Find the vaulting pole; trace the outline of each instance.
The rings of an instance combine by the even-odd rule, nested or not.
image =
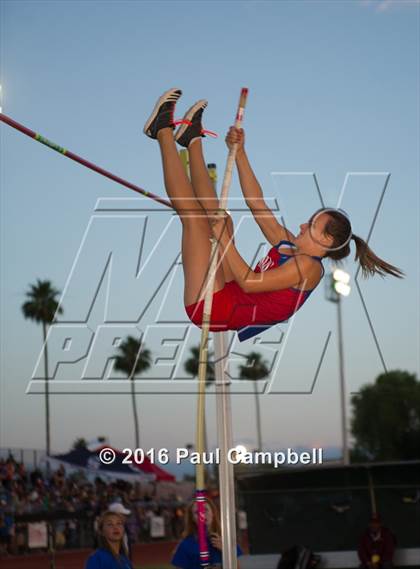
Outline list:
[[[214,335],[215,368],[216,372],[216,396],[217,418],[218,446],[220,450],[219,481],[220,507],[222,538],[222,547],[223,565],[227,568],[237,566],[237,551],[236,544],[237,538],[234,475],[234,466],[227,459],[227,453],[233,446],[232,420],[229,372],[227,355],[228,341],[227,332],[222,332]]]
[[[237,563],[236,546],[237,533],[236,528],[236,512],[235,501],[234,470],[233,466],[227,459],[227,453],[233,446],[232,418],[230,392],[229,361],[227,356],[228,348],[228,332],[221,332],[214,335],[215,375],[217,426],[217,438],[221,459],[218,469],[221,525],[222,539],[222,556],[225,567],[235,567]],[[215,164],[208,164],[207,169],[217,195],[217,170]]]
[[[207,371],[208,353],[208,342],[215,277],[218,263],[218,242],[213,237],[211,250],[210,265],[205,292],[200,348],[198,378],[197,424],[196,439],[196,450],[200,456],[204,456],[204,423],[205,401],[205,384]],[[200,562],[202,567],[209,567],[209,555],[206,531],[206,494],[205,487],[204,464],[196,464],[196,494],[198,535],[200,554]],[[228,196],[237,149],[237,145],[233,145],[229,152],[224,175],[219,205],[220,210],[226,210]],[[248,93],[248,89],[242,88],[235,121],[235,127],[240,128],[241,126]],[[236,569],[236,540],[235,538],[235,550],[229,564],[225,558],[223,562],[227,569]],[[232,551],[232,544],[228,544]],[[221,459],[226,460],[227,456]]]

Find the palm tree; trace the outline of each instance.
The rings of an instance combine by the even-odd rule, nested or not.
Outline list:
[[[56,315],[63,313],[63,309],[59,305],[57,298],[59,291],[54,288],[50,281],[37,279],[36,284],[32,285],[26,295],[27,300],[22,306],[23,315],[27,319],[33,320],[38,323],[42,323],[44,347],[45,394],[46,438],[46,450],[47,456],[50,456],[50,416],[49,393],[49,382],[48,361],[47,338],[48,327],[55,321]]]
[[[139,425],[136,403],[135,392],[135,386],[134,379],[136,375],[150,368],[151,364],[151,351],[143,347],[141,341],[129,335],[118,347],[119,355],[116,357],[114,366],[116,370],[126,373],[131,382],[131,391],[133,412],[135,435],[135,448],[140,448]]]
[[[243,379],[253,381],[254,387],[256,410],[257,440],[257,450],[262,451],[262,439],[261,426],[260,407],[257,381],[262,379],[268,376],[270,372],[265,361],[263,361],[260,353],[256,352],[251,352],[246,357],[246,364],[239,366],[240,378]]]
[[[200,353],[200,345],[190,348],[191,357],[185,361],[184,366],[184,370],[195,378],[197,378],[199,369]],[[210,360],[213,358],[213,354],[209,352],[208,357],[206,372],[206,376],[205,385],[206,388],[214,384],[215,380],[215,372],[214,363]],[[208,449],[207,432],[206,425],[206,421],[204,418],[204,437],[205,451],[209,450]]]
[[[82,437],[80,437],[76,439],[73,444],[72,449],[77,450],[84,450],[88,448],[88,445],[86,439]]]
[[[199,363],[200,350],[200,346],[198,345],[191,348],[190,347],[191,357],[185,361],[184,366],[184,370],[195,378],[198,377]],[[207,371],[205,385],[207,387],[213,385],[215,380],[215,376],[214,363],[210,361],[214,354],[210,353],[208,354]]]

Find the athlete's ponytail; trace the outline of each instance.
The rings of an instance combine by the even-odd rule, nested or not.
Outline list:
[[[383,277],[387,274],[400,278],[401,278],[405,275],[401,270],[381,259],[374,253],[363,239],[353,233],[351,239],[354,240],[356,248],[355,260],[359,261],[362,271],[364,277],[372,276],[378,274]]]
[[[378,274],[383,277],[387,274],[400,278],[405,275],[401,270],[379,258],[370,248],[366,242],[352,232],[351,224],[347,215],[341,210],[329,208],[322,208],[313,214],[310,221],[311,222],[319,215],[323,213],[327,214],[329,218],[325,224],[323,231],[325,235],[334,238],[331,247],[327,249],[324,257],[339,261],[350,255],[350,240],[354,241],[356,248],[355,260],[359,261],[364,278]]]

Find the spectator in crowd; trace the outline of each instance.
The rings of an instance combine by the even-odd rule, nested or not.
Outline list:
[[[181,506],[177,506],[179,507],[176,507],[173,513],[172,520],[172,532],[175,539],[178,540],[180,537],[182,533],[183,520],[184,516],[184,510]]]
[[[124,530],[124,517],[118,514],[108,511],[101,516],[98,525],[99,541],[99,547],[88,559],[84,569],[134,569],[128,557],[123,544]]]
[[[61,466],[48,476],[41,469],[36,468],[27,472],[23,464],[10,455],[6,458],[0,458],[0,515],[2,515],[0,527],[0,555],[6,555],[6,548],[9,552],[23,553],[28,551],[28,520],[21,516],[32,515],[42,520],[42,514],[48,510],[54,514],[53,524],[57,540],[57,546],[67,548],[97,546],[94,519],[117,502],[124,511],[119,511],[127,516],[126,523],[129,544],[133,544],[140,540],[150,542],[150,521],[153,517],[157,508],[161,507],[165,514],[165,525],[168,530],[167,535],[171,534],[170,528],[174,527],[174,536],[178,540],[182,531],[183,499],[175,497],[152,500],[147,487],[119,480],[110,482],[102,480],[98,477],[90,482],[82,472],[70,473]]]
[[[124,527],[123,544],[128,556],[130,560],[132,559],[131,544],[131,537],[129,534],[127,526],[128,518],[131,514],[131,510],[127,510],[121,502],[114,502],[109,506],[108,511],[117,514],[121,516],[124,522]]]
[[[66,520],[65,525],[65,529],[64,531],[66,547],[69,548],[75,548],[77,545],[77,523],[75,520],[71,519],[70,520]]]
[[[393,560],[395,549],[396,540],[392,532],[387,528],[383,526],[378,515],[373,515],[371,519],[368,527],[362,535],[359,543],[358,554],[363,569],[389,569],[393,567]]]
[[[65,520],[58,520],[53,524],[55,535],[55,541],[54,541],[56,550],[57,549],[63,549],[66,545],[66,524]]]
[[[0,513],[0,554],[4,555],[10,553],[10,549],[11,545],[13,528],[13,519],[10,514],[4,513]]]
[[[200,556],[197,529],[197,504],[193,500],[186,509],[185,518],[185,525],[183,537],[176,549],[171,561],[172,565],[179,569],[200,569]],[[215,505],[208,497],[206,500],[206,519],[208,540],[209,556],[210,565],[222,565],[222,545],[220,519],[219,514]],[[237,553],[238,557],[242,554],[242,550],[237,545]]]
[[[154,516],[154,511],[153,507],[146,507],[144,515],[144,532],[146,540],[149,541],[151,540],[151,521]],[[147,503],[150,504],[151,502],[149,499],[148,501],[146,496]]]
[[[248,534],[247,515],[245,511],[240,509],[237,513],[237,525],[239,537],[239,543],[243,548],[247,548],[248,540]]]

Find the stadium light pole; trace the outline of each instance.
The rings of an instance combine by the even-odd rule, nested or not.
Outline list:
[[[338,341],[339,357],[340,388],[341,410],[342,446],[342,458],[344,466],[350,464],[348,443],[347,424],[346,401],[344,358],[342,315],[342,297],[349,296],[351,288],[349,284],[350,280],[350,275],[341,269],[334,268],[326,280],[326,299],[336,304],[337,308]]]

